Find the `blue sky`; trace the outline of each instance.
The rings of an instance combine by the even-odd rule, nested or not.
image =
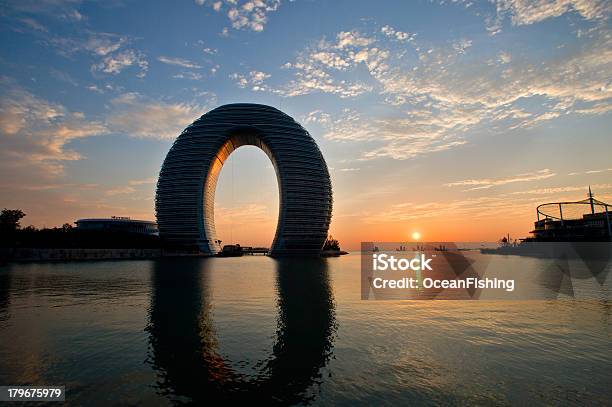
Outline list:
[[[427,237],[486,240],[509,231],[523,235],[530,229],[535,204],[551,199],[582,199],[589,182],[600,199],[612,200],[611,138],[612,54],[609,2],[584,0],[424,1],[134,1],[28,0],[1,2],[0,100],[0,207],[21,207],[29,214],[24,223],[51,226],[81,217],[121,215],[153,219],[154,180],[171,142],[185,126],[210,109],[229,102],[257,102],[278,107],[303,124],[317,140],[331,169],[336,204],[332,232],[346,241],[375,239],[400,240],[417,228]],[[277,193],[271,166],[262,152],[245,147],[231,157],[222,175],[217,196],[217,223],[223,238],[261,244],[271,240],[276,219]],[[483,227],[466,231],[475,218]]]

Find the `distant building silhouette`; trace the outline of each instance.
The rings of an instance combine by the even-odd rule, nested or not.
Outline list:
[[[535,228],[531,232],[533,237],[526,240],[547,241],[591,241],[612,240],[612,205],[595,199],[589,185],[587,199],[571,202],[558,202],[541,204],[536,208],[537,220],[534,224]]]
[[[97,231],[105,231],[120,232],[144,234],[149,235],[153,235],[158,233],[157,223],[152,221],[130,219],[129,217],[113,217],[109,218],[92,218],[80,219],[75,222],[78,230]]]

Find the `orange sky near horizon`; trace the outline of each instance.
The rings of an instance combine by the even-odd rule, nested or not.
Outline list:
[[[412,197],[399,191],[391,194],[380,186],[357,193],[360,177],[353,172],[338,172],[331,168],[334,193],[334,208],[330,234],[340,241],[342,248],[357,251],[362,241],[413,241],[412,235],[415,231],[421,234],[421,241],[494,242],[509,234],[513,238],[527,237],[536,219],[535,207],[540,203],[561,200],[568,201],[586,199],[587,184],[581,185],[581,176],[573,175],[557,181],[564,187],[538,188],[538,180],[523,182],[527,184],[536,183],[530,187],[514,185],[510,188],[497,187],[485,188],[486,193],[470,197],[469,192],[460,192],[458,196],[467,196],[460,200],[451,195],[452,186],[440,187],[448,195],[429,201],[420,189],[412,187]],[[250,246],[270,246],[275,232],[278,213],[278,187],[273,168],[266,155],[255,147],[242,147],[232,154],[221,171],[216,193],[215,217],[218,236],[224,244],[235,243]],[[154,203],[155,177],[126,186],[141,191],[135,201],[133,193],[124,194],[120,187],[106,197],[112,198],[112,204],[93,198],[100,192],[96,186],[77,187],[73,194],[58,194],[55,190],[31,192],[48,195],[49,200],[63,199],[64,204],[59,211],[55,205],[47,207],[44,199],[24,207],[15,202],[13,206],[23,208],[27,215],[22,221],[22,226],[30,225],[52,227],[84,217],[128,216],[139,219],[154,219]],[[612,185],[601,182],[592,185],[596,198],[608,202],[612,201]],[[587,178],[599,178],[602,182],[608,176],[606,172],[596,174],[588,174]],[[422,201],[412,202],[415,196]],[[423,190],[432,189],[424,185]]]

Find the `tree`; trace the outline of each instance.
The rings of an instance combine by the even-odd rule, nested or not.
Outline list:
[[[326,250],[330,250],[339,251],[340,249],[339,242],[330,235],[326,240],[323,247],[323,250],[328,251]]]
[[[72,224],[66,223],[61,226],[62,231],[67,232],[71,231],[73,228]]]
[[[6,208],[1,211],[0,216],[0,230],[4,232],[9,231],[7,232],[14,231],[20,228],[19,220],[27,215],[20,209],[6,209]]]

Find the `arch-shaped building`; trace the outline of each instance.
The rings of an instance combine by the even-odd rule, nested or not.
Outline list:
[[[216,235],[214,220],[214,197],[218,176],[225,161],[234,150],[245,145],[252,145],[260,148],[268,155],[275,169],[279,188],[279,213],[276,232],[270,251],[270,256],[306,256],[319,255],[327,235],[332,213],[332,191],[328,168],[320,151],[314,140],[304,128],[289,116],[272,107],[258,104],[229,104],[217,108],[205,114],[185,129],[174,142],[163,163],[158,180],[155,205],[160,236],[170,243],[187,248],[197,248],[203,253],[212,255],[220,250]]]

